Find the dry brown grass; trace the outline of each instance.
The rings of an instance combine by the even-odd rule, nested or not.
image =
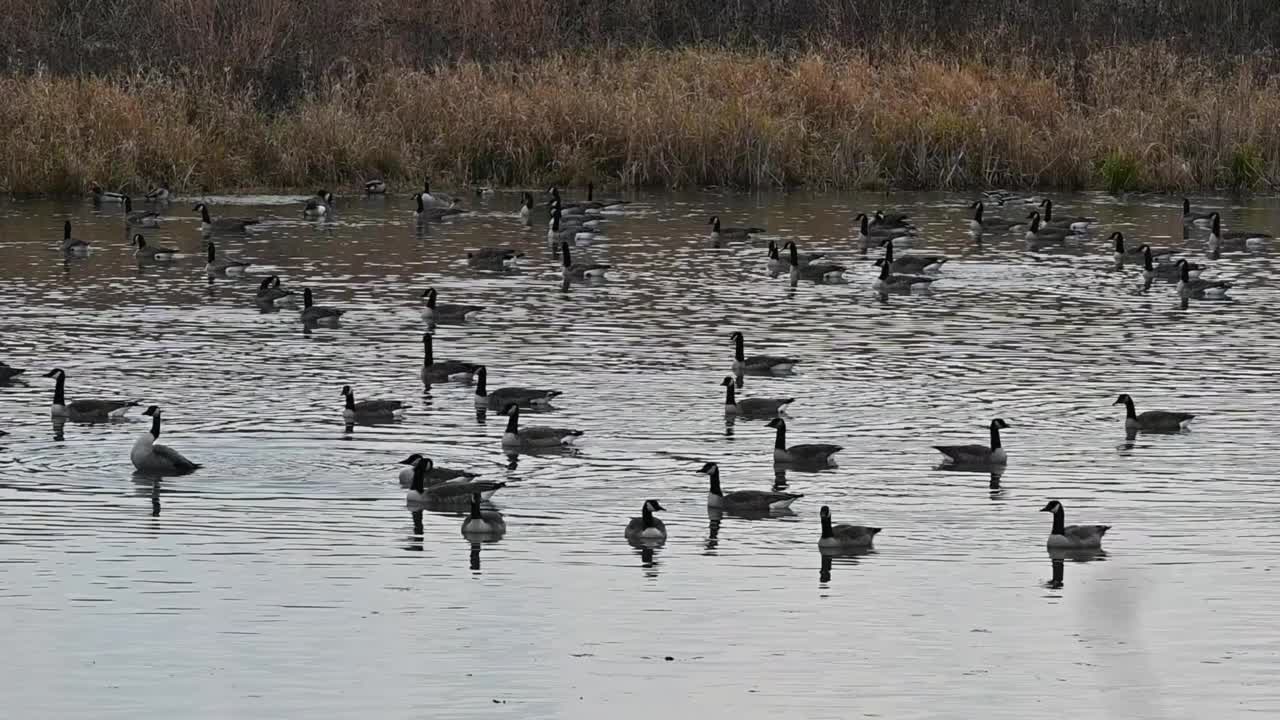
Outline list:
[[[38,73],[0,77],[0,127],[13,128],[8,142],[0,145],[0,188],[16,192],[80,192],[91,179],[134,190],[164,179],[182,188],[353,186],[371,174],[416,183],[424,176],[510,185],[593,181],[632,186],[789,186],[951,188],[996,186],[1107,187],[1117,156],[1134,172],[1129,188],[1178,189],[1239,185],[1242,164],[1259,172],[1249,183],[1280,176],[1280,80],[1264,71],[1263,61],[1244,61],[1225,71],[1157,44],[1095,53],[1059,74],[1015,58],[998,66],[938,59],[927,52],[903,52],[873,64],[866,53],[833,50],[788,57],[718,50],[628,51],[553,57],[527,62],[454,63],[423,71],[389,68],[374,76],[353,69],[332,73],[316,91],[275,112],[261,111],[264,88],[224,78],[139,74],[121,78],[61,78]]]

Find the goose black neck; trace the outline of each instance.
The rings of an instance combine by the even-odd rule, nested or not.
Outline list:
[[[864,214],[862,214],[860,224],[860,232],[864,235],[868,234],[869,228],[869,221],[868,217]]]
[[[152,416],[152,423],[150,433],[153,437],[153,440],[158,440],[161,432],[161,417],[158,412]]]
[[[1126,417],[1132,419],[1136,419],[1136,410],[1135,405],[1131,398],[1126,397],[1124,400],[1124,404],[1126,408]]]
[[[571,267],[572,263],[570,250],[567,242],[562,244],[561,250],[562,252],[562,266],[567,269]]]
[[[425,368],[433,365],[433,345],[432,336],[428,334],[423,337],[424,355],[423,364]]]
[[[885,266],[891,266],[894,261],[894,249],[892,239],[886,243],[884,253]]]
[[[427,301],[426,303],[427,307],[433,310],[436,308],[437,298],[437,293],[433,290],[429,290],[427,294]]]
[[[990,427],[990,446],[993,451],[1001,447],[1001,443],[999,431],[999,426],[993,422]]]
[[[426,462],[420,458],[414,465],[414,471],[411,485],[411,489],[421,494],[425,491]]]
[[[775,447],[777,449],[786,450],[786,424],[780,421],[776,428]]]
[[[1054,512],[1054,519],[1051,534],[1056,535],[1061,535],[1064,533],[1065,523],[1065,510],[1060,504]]]
[[[1211,230],[1213,235],[1220,235],[1221,231],[1220,224],[1220,217],[1215,213],[1212,220],[1212,226]]]
[[[207,252],[207,261],[212,264],[216,258],[216,250],[215,245],[211,242],[208,247]]]
[[[561,217],[560,213],[553,213],[552,218],[552,232],[559,232],[561,229],[560,220],[561,222]]]
[[[735,360],[742,363],[745,359],[744,348],[744,338],[740,333],[734,335],[735,351]],[[795,265],[792,266],[794,269]]]
[[[890,270],[890,262],[883,262],[880,269],[879,278],[883,281],[887,281],[889,278],[891,273]]]
[[[736,405],[735,388],[733,382],[728,382],[725,387],[725,405]]]
[[[470,512],[469,519],[482,519],[480,503],[480,496],[477,494],[472,494],[470,502]]]
[[[1149,247],[1146,248],[1144,248],[1143,258],[1144,262],[1144,269],[1148,271],[1153,271],[1153,260],[1151,251]]]
[[[211,218],[207,207],[202,206],[201,210],[202,222],[207,224],[211,224]]]
[[[64,223],[64,240],[68,240],[71,239],[71,224],[69,220]]]
[[[505,433],[518,434],[518,423],[519,417],[517,408],[514,407],[509,410],[509,414]]]
[[[304,309],[308,309],[312,307],[314,303],[313,300],[313,296],[312,292],[309,287],[304,290]]]
[[[1190,204],[1189,199],[1183,198],[1182,204],[1183,212],[1182,210],[1184,216],[1187,216],[1191,214],[1190,208]]]
[[[1184,262],[1181,266],[1180,277],[1181,282],[1186,283],[1190,282],[1189,268],[1188,264]]]
[[[789,255],[792,268],[798,268],[799,264],[799,259],[798,248],[793,242],[789,247]]]
[[[57,405],[65,405],[65,375],[59,373],[56,378],[53,403]]]
[[[1125,247],[1124,243],[1123,236],[1118,233],[1115,238],[1115,252],[1123,254],[1125,251]]]
[[[829,514],[825,514],[821,516],[821,538],[829,538],[833,537],[832,522]]]
[[[132,211],[131,198],[126,196],[124,200],[124,212],[127,214]]]
[[[354,411],[355,410],[354,391],[350,391],[345,394],[345,405],[346,409]]]
[[[717,233],[721,232],[721,224],[720,220],[717,215],[713,220],[713,231]]]
[[[654,527],[654,519],[653,514],[647,502],[642,506],[642,518],[643,526],[646,528]]]
[[[480,367],[477,372],[478,374],[475,394],[479,397],[487,397],[487,369],[484,367]]]
[[[587,201],[593,201],[593,193],[594,187],[592,183],[588,183],[587,188]]]
[[[984,214],[984,207],[983,203],[979,202],[975,206],[974,220],[980,223],[982,222]]]
[[[718,496],[723,496],[723,494],[720,483],[720,476],[718,468],[714,468],[709,472],[710,484],[710,494]]]
[[[1029,228],[1032,233],[1035,233],[1039,231],[1041,223],[1041,219],[1038,213],[1033,213],[1031,223]]]
[[[416,213],[421,214],[425,211],[423,200],[421,194],[416,194]]]
[[[779,252],[775,242],[770,241],[769,250],[769,258],[773,260],[779,260]]]

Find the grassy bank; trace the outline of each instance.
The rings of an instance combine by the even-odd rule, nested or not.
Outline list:
[[[583,182],[588,179],[622,186],[782,186],[939,188],[1018,187],[1131,189],[1266,188],[1280,173],[1280,82],[1260,59],[1227,64],[1187,57],[1166,44],[1139,47],[1095,51],[1079,63],[1051,69],[1031,58],[991,64],[945,60],[929,52],[899,52],[891,57],[848,51],[810,52],[784,58],[759,52],[716,50],[637,50],[556,56],[524,62],[451,63],[423,71],[386,67],[374,74],[352,71],[327,76],[313,91],[275,110],[263,110],[262,87],[231,78],[162,72],[106,77],[73,77],[24,72],[0,77],[0,126],[12,129],[0,148],[0,188],[12,192],[83,192],[89,181],[136,190],[167,179],[176,189],[262,187],[354,186],[370,175],[416,184],[421,177],[511,185]]]

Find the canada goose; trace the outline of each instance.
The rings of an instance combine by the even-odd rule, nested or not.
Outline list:
[[[467,252],[467,262],[469,266],[475,269],[496,271],[507,270],[514,266],[518,258],[525,255],[511,248],[499,247],[487,247]]]
[[[563,202],[557,187],[553,186],[547,191],[551,197],[548,203],[548,207],[549,211],[553,211],[558,208],[562,210],[563,215],[567,216],[574,215],[582,215],[587,214],[589,210],[594,214],[598,214],[598,209],[594,208],[588,208],[585,204],[578,202]]]
[[[0,360],[0,384],[8,383],[12,379],[25,373],[25,369],[15,368]]]
[[[556,208],[552,213],[551,224],[547,232],[547,241],[552,244],[571,241],[576,242],[588,242],[598,237],[598,232],[580,225],[562,227],[562,215],[560,209]]]
[[[887,239],[883,242],[884,252],[884,259],[889,266],[892,272],[898,272],[909,274],[924,272],[938,272],[949,258],[938,255],[914,255],[894,256],[894,239]]]
[[[434,288],[429,287],[423,292],[422,297],[426,298],[426,306],[423,311],[424,318],[431,322],[440,323],[465,321],[469,315],[485,310],[485,306],[446,303],[442,304],[437,302],[438,294]]]
[[[566,281],[575,279],[580,280],[595,278],[603,278],[612,265],[607,264],[586,262],[573,262],[571,258],[570,246],[568,242],[562,241],[560,245],[562,266],[562,275]]]
[[[158,187],[154,188],[145,194],[146,201],[156,203],[166,203],[173,199],[173,194],[167,183],[161,183]]]
[[[205,233],[240,233],[248,231],[249,227],[260,222],[255,218],[224,218],[212,219],[206,203],[199,203],[193,207],[193,212],[199,212],[201,216],[201,231]]]
[[[424,481],[427,486],[456,481],[468,481],[478,477],[476,473],[460,470],[441,467],[433,463],[424,471]],[[418,460],[425,457],[419,453],[415,453],[397,464],[408,466],[398,472],[398,479],[402,487],[409,487],[413,480]]]
[[[321,189],[313,196],[305,201],[303,211],[303,215],[307,217],[318,218],[327,216],[333,208],[333,196],[331,192]]]
[[[1179,269],[1179,281],[1177,285],[1177,291],[1180,297],[1185,299],[1218,298],[1223,298],[1232,286],[1232,282],[1220,280],[1208,280],[1191,277],[1189,263],[1184,259],[1179,259],[1176,265]]]
[[[1123,233],[1116,231],[1111,233],[1108,239],[1114,243],[1113,259],[1117,270],[1122,269],[1124,261],[1126,255],[1140,255],[1149,254],[1153,257],[1166,258],[1174,254],[1174,250],[1167,248],[1153,248],[1146,244],[1141,245],[1135,248],[1127,248]]]
[[[385,181],[381,179],[371,179],[364,182],[364,190],[367,195],[384,195],[387,191],[387,185]]]
[[[80,399],[69,402],[65,400],[65,390],[66,372],[56,367],[43,376],[56,379],[51,412],[51,416],[57,418],[66,418],[76,422],[90,423],[103,422],[123,418],[131,408],[139,405],[137,400],[118,400]]]
[[[877,259],[874,264],[880,268],[878,278],[872,283],[873,290],[881,295],[894,294],[908,294],[917,289],[928,289],[935,278],[912,275],[905,275],[891,274],[889,261],[885,258]]]
[[[788,405],[794,402],[795,398],[744,398],[740,400],[735,400],[735,393],[736,385],[732,377],[725,377],[721,384],[725,387],[724,411],[726,415],[736,415],[752,417],[773,417],[784,411]]]
[[[650,499],[643,503],[641,516],[631,518],[626,527],[624,535],[627,540],[634,541],[665,541],[667,537],[667,532],[664,522],[653,516],[654,512],[666,511],[657,500]]]
[[[344,419],[348,422],[400,419],[409,407],[399,400],[364,400],[356,402],[354,392],[349,385],[344,385],[341,391],[345,401],[345,405],[343,413]]]
[[[160,215],[156,212],[148,210],[133,212],[131,199],[127,194],[124,198],[123,209],[127,226],[150,227],[159,227],[160,223]]]
[[[614,198],[601,200],[594,197],[594,184],[588,181],[587,188],[587,198],[586,205],[602,209],[607,209],[616,208],[624,205],[631,204],[629,200]]]
[[[424,350],[423,365],[419,374],[422,381],[426,383],[454,381],[471,382],[473,376],[480,366],[475,364],[453,360],[435,360],[433,350],[433,334],[429,332],[423,334],[422,340]]]
[[[518,214],[518,218],[523,226],[528,227],[532,227],[532,219],[534,207],[534,199],[532,193],[525,191],[522,195],[521,206]]]
[[[444,193],[431,191],[429,179],[424,181],[423,191],[419,195],[420,198],[427,207],[448,208],[454,206],[455,199]]]
[[[499,490],[506,486],[506,482],[463,480],[429,483],[429,475],[435,465],[430,458],[419,456],[412,469],[410,488],[406,494],[406,501],[413,504],[451,504],[469,501],[473,494],[479,495],[481,499],[488,499]]]
[[[1033,211],[1028,216],[1031,222],[1024,235],[1025,241],[1029,244],[1062,244],[1069,238],[1075,238],[1074,234],[1068,228],[1043,226],[1038,212]]]
[[[265,303],[273,303],[277,300],[294,294],[293,291],[282,289],[280,278],[276,275],[272,274],[264,278],[261,282],[255,296],[258,301]]]
[[[87,241],[72,238],[71,231],[71,221],[64,221],[63,238],[61,246],[63,254],[74,255],[85,255],[88,253],[89,245]]]
[[[1142,431],[1147,432],[1170,432],[1184,429],[1189,422],[1196,417],[1194,414],[1156,410],[1146,411],[1140,414],[1136,413],[1134,402],[1129,394],[1121,394],[1112,405],[1123,404],[1126,410],[1125,426],[1127,431],[1132,432]]]
[[[806,444],[786,446],[786,433],[787,429],[785,420],[781,418],[775,418],[768,423],[768,427],[776,429],[774,450],[773,454],[775,463],[806,465],[836,466],[834,455],[843,450],[842,446],[831,444]]]
[[[304,306],[300,314],[300,318],[304,325],[319,325],[336,326],[342,317],[347,311],[341,309],[314,304],[313,294],[311,288],[304,288],[303,293]]]
[[[131,450],[130,459],[137,470],[143,474],[164,475],[184,475],[193,472],[203,466],[189,460],[177,451],[156,442],[161,434],[161,411],[159,407],[152,405],[142,414],[151,416],[152,422],[150,430],[138,437]]]
[[[500,535],[506,532],[506,523],[501,513],[496,510],[481,510],[481,494],[473,493],[470,499],[470,514],[463,524],[461,530],[464,535]]]
[[[141,259],[148,259],[163,262],[171,261],[177,253],[177,250],[156,246],[151,246],[147,244],[142,234],[135,234],[132,239],[131,244],[135,249],[133,255]]]
[[[523,428],[519,427],[519,405],[509,404],[501,412],[508,416],[508,422],[500,443],[507,449],[533,449],[558,447],[572,442],[574,438],[581,436],[583,432],[579,430],[541,426],[528,426]]]
[[[871,227],[876,228],[882,228],[894,230],[910,230],[914,229],[908,214],[899,212],[886,212],[879,210],[875,210],[871,219]]]
[[[1209,239],[1209,250],[1215,255],[1223,249],[1258,249],[1264,247],[1269,239],[1273,239],[1273,235],[1265,232],[1255,231],[1240,231],[1222,232],[1219,213],[1213,212],[1211,216],[1211,229]]]
[[[983,201],[974,201],[971,206],[974,210],[974,217],[967,222],[972,233],[979,234],[986,232],[1002,232],[1009,231],[1021,225],[1021,223],[1010,221],[1003,218],[985,216],[985,207]]]
[[[207,242],[207,254],[206,273],[211,276],[220,275],[242,275],[252,263],[217,255],[216,247],[213,242]]]
[[[556,390],[515,387],[505,387],[489,392],[487,388],[487,368],[482,365],[476,368],[475,406],[493,409],[500,409],[510,405],[517,405],[523,407],[550,407],[551,400],[564,394],[560,391]]]
[[[977,445],[933,446],[946,457],[945,463],[965,467],[979,467],[1002,466],[1007,464],[1007,454],[1001,443],[999,431],[1010,427],[1003,419],[996,418],[990,422],[990,446]]]
[[[1053,512],[1054,516],[1052,529],[1047,541],[1047,546],[1052,549],[1095,549],[1100,548],[1102,539],[1111,526],[1105,525],[1065,525],[1065,513],[1063,505],[1058,500],[1051,500],[1040,512]]]
[[[789,256],[785,260],[780,256],[778,247],[775,241],[770,240],[768,247],[768,270],[773,274],[789,271],[790,267],[790,261]],[[823,253],[797,253],[797,258],[800,265],[804,266],[824,257]]]
[[[818,543],[820,550],[832,551],[865,549],[872,547],[874,536],[880,532],[882,528],[868,527],[845,524],[833,525],[829,506],[822,506],[820,511],[821,531],[821,536]]]
[[[1084,231],[1096,222],[1096,218],[1081,216],[1065,216],[1053,217],[1053,201],[1046,197],[1040,204],[1044,209],[1044,214],[1042,224],[1047,227],[1056,227],[1069,229],[1075,231]]]
[[[742,332],[736,331],[731,334],[730,339],[734,346],[734,353],[733,370],[737,373],[790,373],[800,361],[789,357],[766,355],[745,356],[745,340]]]
[[[560,215],[560,230],[566,233],[572,231],[585,234],[595,234],[605,222],[605,218],[583,214],[568,214],[554,199],[549,210],[548,228],[554,227],[556,214]]]
[[[709,238],[712,245],[717,247],[724,242],[741,242],[750,240],[753,235],[765,232],[765,228],[752,226],[746,227],[722,227],[719,215],[712,215],[707,223],[712,226]]]
[[[1158,277],[1163,279],[1176,281],[1180,279],[1181,267],[1178,263],[1162,262],[1158,264],[1153,264],[1153,254],[1150,247],[1146,244],[1139,246],[1138,251],[1143,255],[1143,275],[1146,286],[1150,286],[1154,279]],[[1187,263],[1189,277],[1195,278],[1199,276],[1202,270],[1201,266],[1191,263]],[[1169,256],[1165,256],[1166,261]]]
[[[742,490],[726,493],[721,489],[719,469],[717,463],[707,462],[697,473],[708,475],[710,484],[707,505],[710,508],[722,509],[731,512],[764,512],[786,510],[796,500],[804,496],[800,494],[757,490]]]
[[[92,193],[94,204],[109,203],[124,203],[125,195],[119,192],[106,191],[96,182],[91,182],[90,188]]]
[[[794,242],[789,241],[783,246],[788,252],[789,278],[793,286],[801,279],[819,283],[839,283],[844,281],[843,275],[846,270],[845,266],[832,262],[813,260],[807,263],[801,262],[798,248]]]
[[[1210,211],[1206,211],[1192,207],[1189,200],[1185,196],[1182,200],[1182,218],[1184,225],[1205,225],[1209,223],[1215,213]]]
[[[456,203],[445,206],[434,206],[425,204],[422,195],[416,195],[416,203],[415,216],[417,220],[424,222],[432,222],[441,220],[448,217],[465,213],[466,211],[460,208],[456,207]]]
[[[859,213],[854,217],[858,227],[857,234],[858,247],[862,250],[866,250],[872,247],[880,245],[887,239],[907,239],[911,234],[902,228],[880,227],[873,227],[870,223],[870,218],[864,213]]]

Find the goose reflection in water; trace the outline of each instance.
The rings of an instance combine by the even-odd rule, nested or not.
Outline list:
[[[404,549],[410,552],[424,552],[424,540],[423,509],[415,509],[410,512],[413,527],[412,533],[407,539]]]
[[[1105,560],[1107,556],[1106,551],[1098,549],[1088,550],[1083,549],[1079,550],[1055,549],[1051,548],[1048,551],[1051,561],[1052,578],[1042,584],[1047,589],[1061,589],[1064,585],[1064,566],[1066,560],[1075,563],[1086,563]]]
[[[820,587],[824,587],[831,582],[833,566],[837,563],[847,566],[857,566],[864,557],[874,555],[877,551],[871,547],[866,549],[841,551],[825,550],[820,550],[820,573],[819,577]]]

